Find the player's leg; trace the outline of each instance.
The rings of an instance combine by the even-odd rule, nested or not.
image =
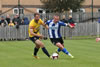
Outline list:
[[[34,53],[32,54],[36,59],[39,59],[39,57],[37,56],[37,53],[38,53],[40,46],[38,45],[35,46],[35,48],[34,48]],[[34,55],[33,54],[34,54]]]
[[[37,54],[39,50],[40,46],[36,44],[35,48],[34,49],[34,56],[37,56]]]
[[[51,42],[55,45],[57,45],[55,44],[61,41],[63,46],[64,46],[63,43],[64,42],[59,39],[61,38],[50,38]],[[57,48],[56,52],[58,55],[61,50],[58,46],[58,50]]]
[[[50,57],[50,55],[44,45],[40,40],[36,40],[35,43],[39,45],[42,49],[43,52],[49,57]]]
[[[74,58],[74,56],[73,56],[68,52],[66,48],[64,48],[64,46],[60,43],[58,43],[60,42],[56,43],[56,46],[60,48],[60,50],[72,58]]]
[[[33,52],[32,55],[33,56],[37,59],[39,59],[39,57],[37,55],[38,52],[40,47],[39,45],[34,42],[38,39],[40,38],[34,37],[30,37],[30,40],[34,43],[35,43],[35,47]]]
[[[57,45],[59,45],[57,46],[61,48],[58,48],[58,52],[62,51],[63,52],[67,54],[67,55],[71,55],[70,54],[67,50],[68,49],[64,48],[64,43],[63,45],[64,42],[62,38],[58,38],[56,44]]]
[[[62,38],[58,38],[56,41],[58,42],[55,43],[60,42],[63,47],[64,47],[64,43],[63,45],[64,42]],[[60,51],[62,51],[59,47],[57,50],[58,54],[59,54]]]
[[[38,38],[34,37],[30,37],[30,40],[34,43],[35,43],[35,45],[34,52],[33,50],[32,56],[36,58],[36,59],[40,59],[39,58],[37,55],[37,54],[39,50],[40,46],[37,44],[35,42],[36,40]]]
[[[59,54],[60,51],[62,51],[59,47],[56,52]],[[61,45],[64,47],[64,44]]]

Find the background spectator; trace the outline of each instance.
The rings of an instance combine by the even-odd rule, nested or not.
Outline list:
[[[22,19],[20,25],[24,25],[24,19]]]
[[[9,25],[10,21],[10,17],[7,13],[6,20]]]
[[[73,19],[71,15],[69,15],[68,23],[72,26],[73,26],[73,28],[69,28],[69,35],[70,33],[69,37],[72,38],[73,31],[76,24]]]
[[[12,21],[13,21],[15,25],[20,25],[21,24],[21,20],[19,16],[20,15],[15,15]]]
[[[21,20],[19,16],[20,15],[15,15],[12,21],[13,21],[16,26],[17,30],[18,29],[20,24],[21,24]]]
[[[8,25],[12,27],[14,26],[14,22],[13,24],[12,19]]]
[[[63,14],[62,19],[61,21],[65,23],[69,23],[68,22],[66,19],[65,14],[64,16]]]
[[[99,16],[98,23],[100,23],[100,18]]]
[[[26,16],[23,20],[24,20],[24,25],[28,25],[29,24],[29,20]]]
[[[0,25],[5,27],[7,24],[8,26],[8,24],[4,17],[2,16],[0,21]]]
[[[63,14],[62,19],[61,21],[65,23],[69,23],[68,22],[65,15],[64,16]],[[66,39],[66,33],[65,35],[66,31],[65,29],[64,34],[64,39]],[[66,27],[63,28],[66,29]]]
[[[15,15],[12,21],[16,26],[18,23],[18,17],[19,16]]]
[[[76,24],[75,23],[71,15],[69,15],[68,23],[72,24]]]

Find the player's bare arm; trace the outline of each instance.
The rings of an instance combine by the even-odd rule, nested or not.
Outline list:
[[[47,29],[49,29],[48,24],[47,26],[44,22],[42,25]]]
[[[30,33],[31,35],[40,37],[42,40],[43,36],[44,35],[39,34],[39,35],[33,32],[33,29],[36,29],[32,26],[30,26]]]

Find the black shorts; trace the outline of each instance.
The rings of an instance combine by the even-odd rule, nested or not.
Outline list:
[[[64,43],[63,39],[61,38],[50,38],[51,41],[55,46],[57,42],[58,44],[58,42],[62,44]]]
[[[30,37],[30,40],[35,43],[36,40],[39,40],[39,37],[35,36],[34,37]]]

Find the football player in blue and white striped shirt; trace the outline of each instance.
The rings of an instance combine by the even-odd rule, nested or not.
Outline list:
[[[74,58],[74,56],[73,56],[68,52],[66,48],[64,48],[64,42],[60,33],[60,30],[61,26],[68,26],[68,24],[65,23],[60,21],[59,19],[59,15],[55,14],[53,18],[53,20],[48,20],[46,23],[49,27],[48,31],[49,37],[52,43],[58,47],[57,52],[58,54],[61,50],[63,52],[72,58]],[[69,25],[71,27],[73,26],[71,26]]]

